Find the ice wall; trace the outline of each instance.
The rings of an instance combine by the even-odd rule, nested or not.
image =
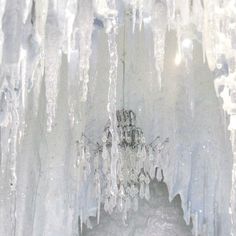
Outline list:
[[[161,158],[160,163],[169,191],[170,199],[180,193],[186,223],[192,218],[195,235],[224,235],[235,234],[235,171],[232,162],[227,126],[231,133],[231,140],[234,154],[235,131],[234,112],[234,91],[235,55],[234,51],[235,23],[235,6],[233,1],[173,1],[123,1],[101,0],[88,1],[64,0],[50,0],[46,1],[34,0],[0,0],[0,74],[1,78],[0,113],[1,138],[0,209],[0,235],[77,235],[90,215],[96,214],[97,210],[96,200],[92,197],[94,189],[92,176],[88,170],[88,178],[84,179],[78,144],[83,132],[95,143],[100,141],[104,126],[109,118],[113,128],[113,145],[114,156],[112,172],[114,187],[116,182],[116,126],[114,114],[117,108],[133,109],[148,141],[151,142],[156,135],[170,139],[169,150]],[[220,102],[214,97],[213,82],[214,76],[217,95],[222,96],[224,115],[218,107]],[[122,72],[122,62],[125,58],[126,70]],[[123,74],[126,79],[123,87]],[[230,221],[229,206],[233,227]]]

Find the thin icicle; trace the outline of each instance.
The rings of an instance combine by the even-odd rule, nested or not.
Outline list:
[[[90,56],[91,54],[91,40],[93,28],[93,19],[94,21],[92,2],[91,0],[87,1],[80,1],[79,6],[78,21],[79,19],[79,50],[80,54],[79,59],[79,75],[80,81],[82,84],[82,92],[81,99],[84,103],[87,99],[88,86],[89,78]]]
[[[47,56],[45,59],[45,78],[46,92],[47,106],[46,108],[48,117],[47,118],[47,130],[50,131],[52,130],[53,122],[55,118],[58,87],[59,73],[62,53],[61,50],[62,40],[62,36],[59,28],[57,14],[54,9],[56,7],[51,4],[50,3],[49,7],[46,25],[46,32],[45,51],[47,52]]]
[[[76,0],[68,0],[66,8],[66,36],[66,41],[67,43],[65,51],[68,55],[68,63],[72,62],[71,61],[71,53],[74,48],[73,41],[73,36],[74,24],[76,17],[78,5],[78,1]]]
[[[161,74],[163,70],[164,63],[165,47],[165,35],[167,27],[167,22],[166,24],[167,17],[167,13],[166,6],[162,3],[161,2],[156,4],[153,8],[152,15],[152,29],[153,33],[154,49],[155,67],[158,74],[158,80],[160,90],[162,86],[162,81]]]
[[[115,0],[107,0],[107,4],[111,11],[111,16],[107,19],[108,23],[107,33],[108,37],[108,45],[110,57],[109,81],[108,100],[107,109],[110,122],[110,132],[112,137],[111,158],[111,193],[115,195],[118,191],[117,186],[117,162],[119,157],[118,144],[119,140],[117,130],[116,106],[116,98],[117,80],[117,76],[118,56],[116,38],[118,25],[117,20],[117,16],[116,5]]]

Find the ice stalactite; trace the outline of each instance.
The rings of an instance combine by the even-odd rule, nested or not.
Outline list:
[[[67,2],[66,9],[65,14],[66,12],[66,23],[65,21],[66,26],[65,33],[66,41],[66,45],[64,45],[65,49],[64,50],[66,54],[67,52],[68,58],[68,63],[70,63],[71,59],[71,53],[75,47],[74,37],[73,32],[74,34],[74,25],[78,9],[78,4],[79,2],[75,0],[68,0]]]
[[[77,1],[71,0],[67,2],[66,19],[66,38],[65,53],[67,54],[68,68],[68,88],[70,91],[69,98],[70,114],[69,114],[72,126],[76,123],[83,123],[82,119],[84,119],[83,108],[85,106],[87,99],[88,87],[89,79],[90,57],[92,50],[91,48],[94,18],[95,4],[93,0],[85,1]],[[83,125],[79,125],[83,133]],[[74,114],[78,113],[80,117]],[[79,108],[77,100],[79,101]]]
[[[37,83],[41,82],[41,73],[37,75],[39,69],[40,61],[41,47],[40,38],[38,32],[36,28],[37,24],[36,11],[36,5],[34,1],[30,1],[25,5],[27,5],[26,12],[24,15],[24,21],[22,39],[20,51],[20,56],[19,60],[21,83],[21,97],[22,101],[21,102],[22,110],[21,119],[23,123],[21,127],[20,136],[23,136],[24,130],[26,125],[24,121],[25,117],[25,111],[28,105],[28,95],[34,87],[37,88]],[[36,96],[35,102],[34,113],[37,115],[38,101],[39,92]]]
[[[77,70],[79,66],[79,47],[77,42],[79,29],[78,26],[78,22],[75,21],[78,17],[78,6],[79,2],[75,0],[70,0],[67,2],[66,15],[66,38],[65,53],[67,53],[68,69],[68,89],[70,92],[68,99],[70,101],[68,101],[70,109],[69,117],[70,117],[71,124],[73,127],[75,120],[75,112],[77,92],[76,92],[79,88],[79,74]]]
[[[45,59],[45,80],[46,92],[47,106],[46,108],[48,117],[47,118],[47,127],[48,131],[52,131],[53,124],[55,117],[57,100],[58,88],[58,83],[62,53],[63,33],[63,29],[60,24],[60,15],[57,7],[58,1],[48,3],[48,7],[47,18],[45,28],[45,47],[44,49],[47,54],[44,59]]]
[[[90,175],[92,170],[91,159],[91,155],[89,151],[85,146],[86,139],[84,135],[84,131],[86,122],[86,113],[85,115],[87,101],[90,66],[90,56],[92,52],[92,35],[94,27],[94,1],[91,0],[87,1],[77,1],[77,11],[73,10],[73,14],[75,14],[72,18],[73,25],[71,37],[71,47],[68,52],[69,80],[69,89],[70,93],[69,97],[70,113],[71,124],[76,131],[76,136],[82,135],[82,142],[79,143],[78,148],[80,154],[77,157],[77,163],[76,176],[77,180],[76,187],[77,189],[75,203],[75,209],[79,209],[74,211],[74,220],[76,226],[76,218],[79,214],[80,222],[79,230],[81,234],[83,231],[83,223],[90,227],[89,214],[85,194],[83,191],[87,192],[86,185],[89,181]]]
[[[110,171],[111,169],[111,187],[110,192],[115,196],[118,190],[117,187],[117,162],[119,158],[119,154],[118,145],[119,139],[117,131],[116,109],[117,77],[118,55],[116,37],[117,37],[118,23],[118,13],[116,7],[116,0],[107,0],[107,5],[110,10],[110,14],[107,19],[107,26],[106,30],[108,39],[108,45],[110,58],[109,79],[108,100],[107,109],[110,122],[110,132],[112,137],[111,158]]]
[[[79,49],[79,78],[82,85],[81,99],[84,103],[87,99],[88,86],[89,78],[89,66],[90,64],[91,46],[92,37],[93,25],[94,18],[93,13],[94,15],[93,8],[93,2],[94,1],[91,0],[87,1],[81,1],[79,2],[78,19],[78,27],[79,33],[78,31]]]
[[[32,71],[32,76],[30,81],[29,88],[32,88],[33,92],[34,105],[33,110],[34,114],[37,115],[38,113],[38,106],[41,86],[43,79],[43,78],[45,71],[45,55],[46,55],[45,51],[46,23],[47,19],[48,7],[48,0],[42,1],[43,0],[39,0],[37,1],[32,1],[32,15],[30,21],[32,22],[33,26],[33,33],[34,31],[33,39],[37,40],[37,44],[32,43],[32,45],[33,53],[29,53],[30,57],[29,56],[29,60],[34,61],[34,68]],[[29,48],[26,49],[29,50]]]
[[[161,90],[162,83],[162,79],[161,74],[163,70],[164,63],[165,49],[165,36],[167,28],[167,11],[166,6],[163,2],[160,2],[156,3],[152,10],[152,23],[151,21],[152,27],[153,37],[154,49],[155,67],[158,75],[158,79],[159,87]]]

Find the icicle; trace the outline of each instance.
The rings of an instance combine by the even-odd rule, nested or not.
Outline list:
[[[35,2],[35,31],[36,37],[38,37],[40,41],[41,45],[41,55],[40,60],[41,76],[45,75],[44,74],[44,72],[45,56],[46,56],[45,51],[45,46],[46,28],[46,24],[48,13],[48,0],[38,0],[36,1]]]
[[[167,12],[166,7],[163,3],[159,2],[158,2],[154,8],[153,6],[152,17],[152,29],[153,33],[154,49],[155,67],[158,74],[159,89],[160,88],[161,90],[162,85],[162,81],[161,74],[163,70],[164,63],[165,45],[165,35],[167,27],[167,22],[166,24],[167,18]]]
[[[92,1],[90,0],[88,1],[80,1],[79,4],[79,10],[78,17],[79,27],[78,25],[79,31],[79,50],[80,54],[79,59],[79,77],[82,84],[82,90],[81,101],[85,102],[87,99],[88,86],[89,78],[89,64],[91,52],[91,40],[93,28],[93,14]]]
[[[32,32],[33,30],[32,41],[33,41],[29,48],[34,48],[35,53],[32,59],[30,56],[26,62],[32,64],[32,75],[27,88],[29,91],[32,87],[33,89],[33,98],[34,102],[33,111],[35,115],[37,115],[38,109],[39,97],[40,95],[41,85],[45,71],[44,64],[45,66],[45,42],[46,24],[48,8],[48,0],[38,0],[33,2],[32,8],[32,12],[34,12],[34,16],[32,14],[30,20],[33,19]]]
[[[58,26],[55,26],[55,24],[58,25],[57,12],[54,11],[55,6],[51,3],[49,6],[47,21],[46,26],[46,34],[45,51],[47,52],[47,56],[45,59],[45,78],[46,92],[47,106],[46,108],[48,116],[47,119],[47,130],[50,132],[52,129],[53,122],[55,118],[56,112],[56,107],[58,90],[58,86],[60,66],[62,53],[61,51],[62,39],[62,35]]]
[[[119,157],[118,142],[117,124],[116,111],[116,96],[117,80],[117,76],[118,56],[116,39],[117,31],[117,13],[116,9],[115,0],[107,0],[108,8],[109,6],[111,15],[107,20],[107,29],[106,29],[108,37],[108,45],[110,56],[109,82],[108,98],[108,102],[107,107],[109,119],[111,124],[109,129],[111,134],[112,139],[111,154],[111,180],[112,184],[111,188],[112,194],[116,194],[118,190],[117,187],[117,162]]]
[[[78,1],[76,0],[68,0],[67,2],[66,9],[65,14],[66,12],[66,24],[67,22],[66,30],[65,35],[66,33],[66,41],[67,43],[65,51],[67,53],[68,57],[68,63],[72,62],[71,61],[71,53],[73,49],[73,32],[74,22],[75,22],[78,5]]]
[[[63,51],[66,55],[67,53],[68,71],[68,89],[69,93],[68,97],[69,113],[70,124],[72,128],[74,125],[79,122],[78,121],[75,113],[76,109],[77,100],[77,96],[79,88],[78,78],[79,58],[79,45],[78,38],[79,26],[77,21],[76,23],[76,18],[78,14],[78,9],[79,1],[75,0],[68,0],[66,4],[65,17],[65,24],[66,26],[64,36]]]

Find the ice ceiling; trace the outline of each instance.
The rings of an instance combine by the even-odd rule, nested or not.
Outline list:
[[[186,223],[193,222],[193,234],[198,235],[236,235],[236,70],[235,66],[236,52],[236,6],[233,0],[57,0],[0,0],[0,56],[1,60],[0,81],[0,138],[1,142],[0,205],[0,235],[79,235],[84,224],[89,225],[89,216],[97,215],[98,223],[101,206],[110,213],[118,208],[124,223],[127,219],[127,211],[138,207],[138,198],[149,198],[149,183],[152,178],[162,179],[168,185],[169,200],[180,194]],[[130,164],[126,161],[133,155]],[[135,134],[130,140],[130,132]],[[160,140],[154,145],[158,136]]]

